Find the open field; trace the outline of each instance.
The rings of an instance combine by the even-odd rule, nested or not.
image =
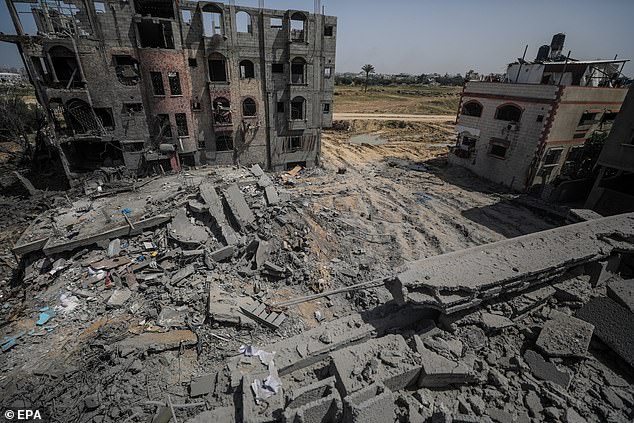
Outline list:
[[[363,87],[336,86],[335,90],[334,111],[336,113],[424,114],[445,115],[455,114],[458,106],[459,97],[462,87],[429,86],[415,86],[399,85],[401,86],[369,87],[367,92],[364,92]]]

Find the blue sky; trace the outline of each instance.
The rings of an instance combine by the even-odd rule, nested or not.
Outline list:
[[[327,14],[338,16],[337,72],[358,71],[363,64],[371,62],[379,73],[464,73],[470,69],[486,73],[504,71],[506,64],[521,56],[525,45],[529,44],[527,59],[533,59],[539,46],[549,44],[553,33],[563,32],[567,35],[565,51],[572,50],[572,57],[582,59],[613,58],[616,53],[621,58],[634,59],[634,25],[630,22],[634,12],[634,0],[605,0],[601,2],[586,0],[470,0],[394,0],[388,1],[366,0],[322,0]],[[309,0],[264,0],[267,8],[285,9],[292,8],[313,11],[314,3]],[[13,66],[22,66],[16,49],[12,44],[0,43],[0,63]],[[0,1],[0,31],[7,33],[14,32],[4,1]],[[235,0],[238,5],[257,6],[257,0]],[[634,73],[634,65],[630,63],[625,68],[625,73],[631,77]]]

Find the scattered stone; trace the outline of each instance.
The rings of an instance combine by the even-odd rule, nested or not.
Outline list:
[[[489,331],[497,331],[514,325],[513,321],[503,316],[491,313],[483,312],[481,318],[482,323],[485,329]]]
[[[592,335],[594,329],[593,325],[582,320],[560,313],[556,313],[553,318],[545,323],[535,344],[545,353],[550,356],[557,357],[582,357],[586,354]]]
[[[529,366],[534,376],[538,378],[538,379],[550,381],[559,385],[565,388],[569,387],[571,376],[566,372],[559,371],[555,365],[545,361],[541,355],[534,351],[530,350],[526,350],[524,357],[525,360]]]
[[[524,402],[530,413],[533,418],[538,418],[543,410],[543,408],[540,397],[538,396],[536,392],[531,390],[527,394],[524,399]]]
[[[90,411],[93,410],[97,409],[100,405],[100,401],[99,396],[98,394],[91,394],[93,395],[86,396],[84,399],[84,405],[86,409]]]
[[[587,423],[587,420],[584,418],[572,408],[568,407],[566,411],[564,419],[564,423]]]
[[[196,270],[194,264],[188,264],[188,265],[180,269],[172,275],[171,282],[173,284],[177,284],[186,278],[192,275],[195,271]]]
[[[111,307],[120,307],[131,297],[132,293],[130,289],[126,288],[122,288],[120,289],[115,289],[115,290],[107,301],[107,305]]]
[[[218,262],[222,262],[232,258],[236,251],[236,248],[232,245],[228,245],[212,252],[211,253],[211,257],[214,261]]]

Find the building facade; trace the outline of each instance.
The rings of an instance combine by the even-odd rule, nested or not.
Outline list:
[[[605,215],[609,215],[634,211],[634,89],[630,88],[616,120],[605,142],[597,163],[601,167],[599,173],[585,206]]]
[[[280,170],[296,165],[313,166],[319,161],[321,128],[331,126],[337,21],[334,17],[294,10],[273,10],[205,2],[164,0],[104,1],[81,0],[21,2],[17,0],[6,0],[16,29],[16,35],[1,35],[0,40],[17,43],[41,105],[48,111],[55,142],[70,173],[104,166],[123,165],[137,171],[158,165],[179,169],[182,164],[260,164],[267,169]]]
[[[537,191],[546,197],[553,188],[552,183],[574,173],[586,142],[598,131],[609,131],[628,89],[619,87],[618,78],[604,71],[625,61],[611,61],[575,62],[569,65],[559,62],[547,62],[510,64],[504,82],[488,82],[470,81],[465,84],[461,97],[456,128],[458,134],[456,145],[450,156],[450,162],[470,169],[480,176],[518,191]],[[553,59],[561,58],[558,48]]]

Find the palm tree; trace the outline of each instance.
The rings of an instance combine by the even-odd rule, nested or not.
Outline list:
[[[375,72],[375,69],[373,65],[369,64],[365,64],[362,68],[366,75],[365,82],[365,90],[367,93],[367,88],[369,77],[370,74]]]

